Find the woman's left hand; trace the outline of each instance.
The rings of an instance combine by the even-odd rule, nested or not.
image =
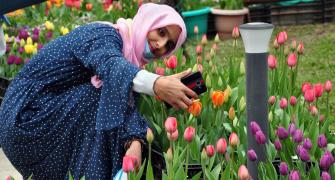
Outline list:
[[[135,163],[135,169],[137,170],[141,167],[142,153],[141,146],[141,142],[137,141],[133,141],[130,146],[128,150],[126,151],[126,155],[136,157],[137,161],[137,163]]]

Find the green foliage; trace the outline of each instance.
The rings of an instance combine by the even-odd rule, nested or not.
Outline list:
[[[196,10],[206,7],[211,7],[215,5],[217,3],[212,0],[182,0],[179,2],[182,2],[182,7],[183,11],[187,11]]]
[[[231,10],[235,10],[242,9],[244,7],[243,0],[220,0],[220,8],[222,9]]]

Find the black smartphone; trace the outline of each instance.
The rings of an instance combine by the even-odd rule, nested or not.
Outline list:
[[[181,81],[182,83],[199,95],[207,91],[207,87],[206,87],[204,79],[202,78],[202,74],[198,71],[193,73],[192,73],[189,75],[182,78]],[[169,104],[165,102],[167,108],[171,108],[172,106]]]

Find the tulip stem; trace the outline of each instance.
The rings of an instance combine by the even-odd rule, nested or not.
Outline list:
[[[328,119],[329,113],[329,94],[327,91],[327,98],[326,102],[327,112],[326,116]]]
[[[230,172],[230,179],[234,179],[233,174],[233,168],[232,164],[234,163],[234,149],[235,148],[231,147],[232,150],[231,155],[232,153],[231,157],[231,161]]]
[[[185,173],[186,177],[187,180],[188,175],[188,168],[189,154],[189,142],[186,147],[187,148],[186,151],[187,151],[186,154],[186,164],[185,169],[186,175]]]

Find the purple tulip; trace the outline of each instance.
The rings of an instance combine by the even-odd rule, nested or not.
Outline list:
[[[39,35],[33,34],[32,38],[33,42],[37,42],[39,38]]]
[[[16,58],[16,56],[14,55],[10,55],[7,60],[7,64],[9,65],[13,64]]]
[[[261,129],[257,123],[258,122],[252,121],[250,124],[250,128],[253,135],[255,135],[257,131],[261,130]]]
[[[289,133],[292,137],[293,136],[296,129],[296,127],[294,123],[291,123],[288,128]]]
[[[45,38],[48,40],[51,40],[52,39],[53,33],[52,31],[48,31]]]
[[[304,147],[302,145],[298,145],[296,148],[296,154],[298,154],[299,156],[301,149]]]
[[[287,164],[285,162],[281,162],[279,168],[280,173],[283,177],[284,176],[288,175],[288,171],[289,172]]]
[[[39,50],[43,48],[43,44],[39,43],[37,47],[38,51]]]
[[[321,148],[325,148],[327,145],[327,140],[324,134],[320,134],[322,135],[319,135],[318,140],[317,144],[318,142],[318,147]]]
[[[18,51],[21,55],[24,51],[24,48],[20,46],[18,50]]]
[[[249,150],[248,149],[247,155],[248,153],[248,158],[252,161],[258,160],[257,159],[257,155],[253,149]]]
[[[329,173],[325,171],[323,171],[321,177],[322,180],[332,180],[332,179]]]
[[[307,150],[306,149],[302,147],[301,149],[300,147],[299,153],[300,154],[298,154],[301,160],[305,162],[309,161],[310,159],[310,157]]]
[[[274,145],[277,151],[281,150],[282,148],[281,142],[278,140],[277,139],[274,143]]]
[[[299,129],[297,129],[294,134],[293,138],[294,142],[298,143],[302,142],[303,138],[303,132]]]
[[[16,65],[20,65],[22,62],[22,58],[18,56],[17,56],[14,61],[14,62]]]
[[[305,138],[303,143],[303,147],[308,150],[310,150],[312,147],[312,143],[310,139],[309,138]]]
[[[6,46],[6,53],[10,52],[11,48],[7,43]]]
[[[279,138],[279,139],[283,140],[287,138],[288,137],[288,133],[286,129],[284,127],[280,127],[278,128],[276,133]]]
[[[266,138],[264,134],[260,129],[259,131],[257,131],[255,135],[256,141],[258,144],[265,144],[266,142]]]
[[[29,36],[28,32],[23,28],[19,30],[19,38],[21,39],[25,39],[26,40]]]
[[[36,26],[33,30],[33,34],[39,36],[40,29],[37,27]]]
[[[323,155],[320,160],[320,168],[325,171],[329,171],[328,170],[332,165],[334,162],[334,158],[330,152],[328,151],[326,151]]]
[[[299,172],[295,170],[293,171],[291,171],[289,178],[289,180],[300,180],[301,179],[300,176]]]
[[[16,36],[14,39],[14,42],[18,43],[19,45],[21,41],[22,40],[18,37],[20,36]]]

